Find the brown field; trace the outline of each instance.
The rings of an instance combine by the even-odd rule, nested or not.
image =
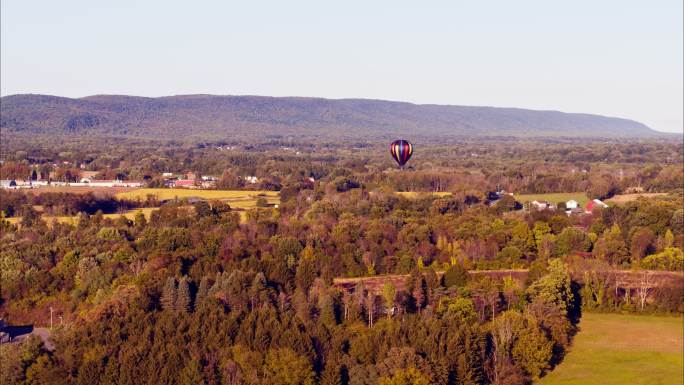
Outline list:
[[[609,272],[615,280],[620,288],[637,288],[642,279],[644,273],[649,274],[653,287],[658,287],[676,284],[684,278],[684,273],[680,272],[666,271],[642,270],[611,270]],[[335,278],[333,281],[333,286],[345,290],[353,290],[357,283],[362,281],[367,290],[376,294],[381,293],[383,285],[390,282],[398,290],[403,290],[410,275],[405,275],[382,275],[366,277],[342,278]],[[523,282],[527,279],[528,273],[528,269],[504,269],[502,270],[470,270],[469,273],[472,277],[480,277],[485,276],[496,279],[502,279],[509,276],[519,282]],[[438,277],[444,275],[442,271],[437,272]]]
[[[76,194],[85,194],[91,192],[96,193],[100,193],[108,195],[113,195],[120,193],[136,190],[138,188],[128,187],[105,187],[97,186],[99,187],[81,186],[40,186],[36,188],[20,190],[28,193],[37,194],[48,192],[73,193]]]
[[[647,198],[651,198],[660,197],[668,195],[667,193],[636,193],[634,194],[625,194],[617,195],[605,201],[607,202],[605,203],[622,204],[633,201],[641,197]]]
[[[406,275],[383,275],[367,277],[343,278],[335,278],[333,281],[333,286],[345,290],[352,290],[358,282],[363,282],[366,289],[373,293],[377,294],[381,293],[383,285],[390,283],[398,290],[404,290],[409,276],[407,273]],[[472,276],[488,276],[492,278],[497,278],[502,279],[509,276],[521,282],[527,278],[528,270],[524,269],[507,269],[505,270],[470,270],[469,273]],[[444,272],[438,271],[436,276],[441,277]]]

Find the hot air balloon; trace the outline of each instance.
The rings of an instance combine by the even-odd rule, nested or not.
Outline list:
[[[411,158],[413,151],[413,145],[409,142],[403,139],[393,141],[390,146],[390,151],[392,156],[401,168]]]

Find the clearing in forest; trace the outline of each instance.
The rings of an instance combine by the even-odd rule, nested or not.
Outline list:
[[[538,385],[652,385],[656,384],[667,385],[681,385],[684,381],[682,348],[683,350],[683,317],[654,316],[584,313],[580,323],[580,330],[573,340],[570,350],[562,362],[551,373],[535,383]]]

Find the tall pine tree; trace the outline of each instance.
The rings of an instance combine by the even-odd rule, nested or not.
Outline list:
[[[164,286],[161,298],[161,304],[164,310],[171,310],[175,308],[176,301],[177,297],[177,290],[176,279],[173,277],[169,277],[166,282],[165,286]]]
[[[188,313],[191,311],[191,296],[190,289],[187,277],[183,276],[180,280],[178,286],[176,304],[176,310]]]
[[[195,305],[197,306],[200,304],[207,298],[209,290],[209,283],[208,279],[205,275],[200,281],[200,282],[196,296],[195,301]]]

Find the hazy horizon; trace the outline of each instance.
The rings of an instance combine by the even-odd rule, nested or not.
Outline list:
[[[148,2],[140,5],[130,1],[101,5],[83,1],[52,2],[7,0],[2,2],[1,96],[29,93],[73,97],[112,94],[152,97],[191,94],[285,96],[376,99],[426,104],[503,107],[583,113],[631,119],[663,132],[684,132],[682,70],[683,65],[682,2],[665,1],[655,4],[609,1],[596,4],[584,0],[570,5],[531,1],[489,4],[435,4],[416,6],[384,2],[370,4],[356,3],[325,5],[313,2],[240,4],[206,3],[189,8],[183,2]]]

